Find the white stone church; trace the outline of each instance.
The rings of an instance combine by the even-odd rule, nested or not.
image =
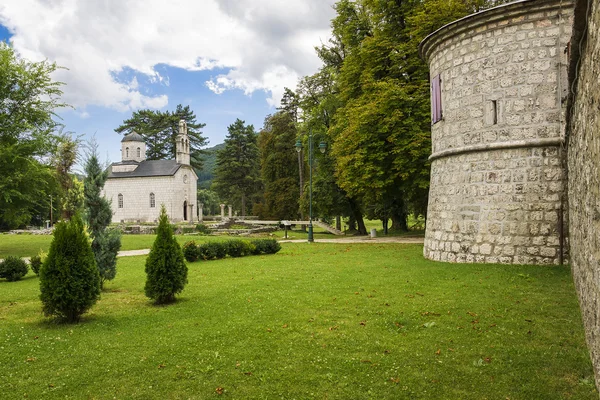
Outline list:
[[[193,221],[196,214],[197,182],[197,176],[194,170],[190,165],[190,146],[186,123],[182,120],[179,124],[179,132],[177,138],[175,160],[146,160],[146,148],[143,138],[133,131],[122,139],[122,161],[110,165],[108,178],[104,187],[104,194],[111,202],[113,214],[112,223],[127,222],[154,222],[158,220],[161,204],[165,206],[171,222]]]

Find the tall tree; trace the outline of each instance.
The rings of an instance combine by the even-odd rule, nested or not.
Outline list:
[[[112,218],[112,211],[110,203],[101,193],[108,176],[108,169],[102,167],[98,161],[96,141],[92,140],[89,145],[89,152],[85,164],[84,194],[87,222],[92,240],[92,249],[96,262],[100,278],[100,286],[102,289],[105,281],[114,279],[116,275],[116,258],[121,246],[121,235],[119,230],[108,228]]]
[[[57,179],[62,192],[60,202],[62,210],[62,218],[69,219],[83,206],[83,185],[76,177],[72,175],[71,170],[78,159],[78,149],[80,142],[79,138],[74,138],[67,134],[62,134],[59,139],[58,147],[52,158],[52,163],[54,166]]]
[[[246,209],[248,201],[253,202],[260,191],[260,181],[259,168],[260,164],[257,137],[253,125],[245,125],[245,121],[237,119],[234,123],[228,127],[228,134],[224,140],[225,147],[217,152],[217,165],[213,185],[215,190],[219,195],[221,199],[233,203],[235,207],[241,209],[242,216],[246,216]]]
[[[294,147],[297,134],[295,123],[295,111],[285,109],[265,118],[264,126],[259,135],[258,143],[260,154],[261,175],[264,186],[264,203],[261,209],[261,217],[280,220],[285,219],[296,219],[299,211],[299,188],[298,184],[299,172],[297,164],[297,153]]]
[[[53,192],[56,182],[49,159],[56,146],[57,140],[56,130],[58,125],[53,118],[55,109],[67,106],[60,101],[62,83],[51,80],[51,74],[59,68],[56,64],[47,61],[37,62],[30,62],[20,57],[9,44],[0,41],[0,228],[12,228],[26,224],[30,221],[34,213],[49,209],[49,193]]]
[[[176,155],[176,139],[179,127],[179,121],[183,119],[187,122],[188,133],[190,140],[190,146],[191,166],[198,170],[202,170],[202,159],[203,151],[200,149],[208,143],[207,138],[203,136],[201,130],[206,124],[197,122],[196,116],[189,106],[183,106],[179,104],[174,112],[168,111],[151,110],[147,109],[135,111],[130,118],[126,120],[118,127],[114,130],[118,133],[128,134],[134,131],[141,135],[145,141],[147,149],[146,155],[148,160],[175,159]]]

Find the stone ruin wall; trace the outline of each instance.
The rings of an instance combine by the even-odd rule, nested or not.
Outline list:
[[[586,337],[595,371],[596,383],[600,385],[600,79],[600,4],[595,0],[579,0],[576,9],[577,16],[571,48],[573,52],[578,53],[582,43],[581,59],[576,53],[571,62],[570,74],[578,76],[575,87],[576,91],[569,114],[571,118],[568,128],[569,136],[568,166],[569,176],[569,226],[571,241],[571,264],[573,277],[579,298],[586,332]]]
[[[422,55],[429,62],[431,78],[440,73],[443,119],[432,126],[431,180],[424,251],[424,257],[438,261],[534,264],[560,264],[565,235],[562,206],[565,190],[563,169],[564,117],[563,99],[567,92],[567,56],[565,52],[570,37],[573,20],[573,2],[569,0],[526,0],[505,5],[466,17],[442,28],[425,39],[421,46]]]

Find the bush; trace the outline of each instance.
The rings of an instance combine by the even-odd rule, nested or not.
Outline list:
[[[208,226],[204,224],[197,224],[196,226],[196,230],[198,233],[205,234],[207,235],[211,233],[210,227],[209,229]]]
[[[40,255],[35,255],[30,258],[30,266],[32,271],[37,275],[39,275],[39,270],[42,264],[42,259]]]
[[[0,278],[4,278],[8,281],[18,281],[27,274],[28,270],[27,264],[24,260],[19,257],[13,256],[8,256],[5,260],[0,263]]]
[[[47,258],[43,263],[40,270],[40,297],[43,304],[43,311],[46,316],[55,316],[68,322],[75,322],[98,300],[100,293],[100,278],[89,238],[85,231],[82,219],[77,215],[67,222],[60,222],[55,226],[54,235]]]
[[[187,241],[183,246],[183,252],[185,259],[189,262],[193,262],[197,260],[200,256],[199,249],[195,242],[196,241]]]
[[[227,243],[227,254],[232,257],[241,257],[252,254],[254,250],[254,245],[247,241],[237,239],[233,240],[229,240]]]
[[[260,254],[274,254],[278,252],[281,248],[280,243],[275,239],[257,239],[252,241],[255,247],[253,254],[257,255]]]
[[[199,258],[206,260],[221,259],[227,257],[227,247],[226,243],[222,242],[218,242],[208,242],[204,243],[198,247]]]
[[[173,235],[173,230],[169,222],[164,205],[162,205],[159,220],[159,224],[157,230],[157,237],[146,260],[145,269],[147,276],[145,287],[145,294],[157,304],[173,302],[176,294],[181,292],[187,282],[187,274],[188,270],[184,260],[184,256],[180,246]]]
[[[196,231],[195,227],[187,226],[183,226],[185,227],[181,227],[181,233],[183,234],[187,234],[194,233]]]

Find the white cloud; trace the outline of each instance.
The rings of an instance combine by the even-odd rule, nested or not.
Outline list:
[[[155,68],[159,63],[190,70],[227,69],[227,73],[215,76],[205,85],[216,93],[238,88],[248,94],[258,90],[270,92],[269,104],[279,103],[284,86],[295,87],[298,77],[315,72],[320,64],[313,48],[329,36],[329,20],[333,17],[332,0],[205,0],[201,1],[187,0],[118,0],[96,1],[61,0],[4,0],[0,6],[0,23],[10,29],[15,48],[25,57],[34,60],[49,59],[69,69],[58,71],[55,78],[66,83],[64,100],[78,108],[95,105],[125,110],[143,107],[160,108],[167,105],[169,98],[142,89],[144,82],[169,86],[169,77],[158,72]],[[142,80],[130,75],[123,83],[117,76],[127,71],[146,77]]]

